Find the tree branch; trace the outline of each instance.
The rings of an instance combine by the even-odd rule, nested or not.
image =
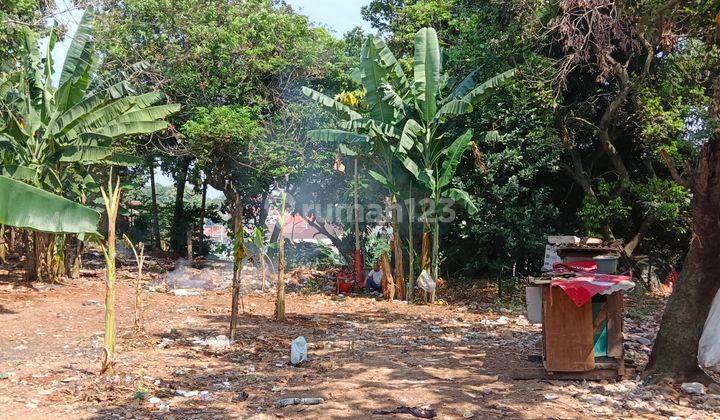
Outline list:
[[[661,149],[660,152],[661,157],[663,160],[669,171],[671,176],[675,182],[689,189],[691,188],[691,182],[680,174],[677,168],[673,159],[665,149]]]

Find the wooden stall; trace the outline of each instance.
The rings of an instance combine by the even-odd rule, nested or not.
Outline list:
[[[560,287],[552,287],[547,283],[537,285],[542,289],[542,315],[543,319],[542,340],[543,351],[542,358],[543,366],[547,374],[570,379],[583,379],[594,380],[623,378],[628,372],[624,357],[623,334],[623,292],[619,291],[609,295],[598,295],[590,302],[578,308]]]
[[[634,366],[625,360],[623,341],[623,305],[624,293],[622,288],[607,288],[604,293],[586,294],[584,300],[573,301],[564,289],[569,282],[579,282],[572,286],[584,287],[587,282],[592,284],[599,278],[600,285],[606,277],[593,278],[594,274],[580,272],[568,274],[558,274],[551,271],[538,278],[530,278],[528,286],[540,288],[540,314],[531,317],[542,321],[542,357],[537,357],[543,364],[535,370],[541,372],[533,374],[531,369],[519,375],[517,379],[544,377],[559,379],[599,380],[608,379],[620,379],[634,373]],[[562,244],[553,249],[556,254],[557,261],[563,264],[592,261],[595,256],[617,253],[617,245],[608,243],[596,243],[588,247],[585,242],[576,237],[573,244]],[[633,284],[628,279],[623,286]]]

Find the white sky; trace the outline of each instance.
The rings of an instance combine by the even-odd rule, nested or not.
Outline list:
[[[361,7],[368,4],[370,0],[285,0],[300,13],[308,16],[314,24],[328,28],[335,36],[339,37],[356,26],[360,26],[367,31],[373,31],[369,24],[361,19]],[[68,32],[64,42],[57,44],[53,53],[55,72],[54,79],[56,83],[59,79],[62,62],[69,47],[70,41],[76,30],[82,14],[82,10],[75,7],[72,0],[56,0],[57,14],[52,18],[67,26]],[[173,185],[173,179],[167,175],[158,172],[156,181],[163,185]],[[210,188],[207,195],[212,198],[221,197],[222,193]],[[47,39],[43,39],[41,43],[41,48],[46,48]]]

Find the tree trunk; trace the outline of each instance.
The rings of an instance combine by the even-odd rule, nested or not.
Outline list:
[[[383,253],[380,258],[380,263],[383,273],[382,284],[382,288],[385,299],[392,301],[395,297],[395,291],[396,289],[394,279],[392,273],[392,268],[390,263],[390,259],[387,253]]]
[[[186,252],[187,256],[187,260],[192,264],[194,252],[193,251],[193,236],[192,229],[188,228],[186,232],[186,246],[187,250]]]
[[[435,289],[430,295],[430,303],[434,303],[436,298],[436,292],[439,285],[439,219],[435,215],[433,225],[432,250],[432,277],[436,284]]]
[[[706,376],[699,367],[697,357],[699,341],[714,298],[720,287],[720,266],[717,262],[720,251],[720,225],[717,218],[720,213],[720,132],[716,132],[714,136],[703,148],[691,182],[692,198],[692,216],[693,237],[680,277],[667,304],[646,373],[658,376],[669,376],[679,381],[700,380],[707,380]]]
[[[408,275],[406,293],[407,302],[412,302],[415,284],[414,265],[414,239],[413,235],[414,221],[414,202],[411,201],[410,205],[408,207]],[[412,198],[412,190],[410,195]]]
[[[8,248],[7,243],[5,239],[5,225],[0,225],[0,263],[6,263],[6,260],[8,252]]]
[[[403,279],[405,278],[404,271],[404,258],[402,249],[401,232],[399,223],[397,206],[398,206],[396,195],[391,196],[391,210],[392,216],[393,238],[392,244],[395,261],[395,268],[394,277],[398,280],[395,283],[395,298],[402,300],[405,298],[405,289]]]
[[[181,163],[181,167],[178,173],[176,181],[176,196],[174,208],[172,231],[172,249],[180,254],[184,254],[186,250],[185,249],[186,237],[185,232],[189,227],[184,218],[184,195],[189,168],[191,161],[189,157],[185,157]]]
[[[161,249],[161,242],[158,211],[157,200],[155,177],[155,160],[153,159],[150,165],[150,173],[151,195],[151,206],[153,230],[153,241],[155,249],[157,250]]]
[[[198,239],[202,242],[204,235],[204,231],[205,219],[207,203],[207,193],[208,183],[207,179],[205,179],[202,186],[201,201],[201,205],[199,221],[198,226]]]
[[[423,222],[423,226],[421,242],[421,272],[426,271],[430,272],[430,266],[431,230],[429,222],[426,217]],[[423,289],[422,292],[422,297],[424,302],[427,302],[427,291]]]
[[[44,281],[46,274],[49,274],[48,258],[49,240],[50,235],[48,233],[32,231],[32,252],[28,257],[28,280],[33,281]]]
[[[108,220],[108,229],[107,246],[103,248],[106,264],[106,286],[104,328],[104,356],[101,369],[102,374],[113,367],[115,363],[115,342],[116,334],[115,301],[116,259],[116,234],[115,232],[116,220],[119,207],[121,190],[119,177],[114,190],[112,187],[112,177],[108,186],[108,191],[101,190],[105,203]]]
[[[353,209],[354,219],[355,248],[354,253],[354,267],[355,279],[357,287],[362,287],[364,278],[362,270],[363,266],[362,261],[360,219],[360,212],[358,198],[359,189],[358,166],[358,160],[355,156],[354,163],[354,181],[353,185],[354,201],[354,205]]]
[[[285,281],[284,277],[285,271],[285,243],[284,226],[285,218],[286,194],[284,190],[283,190],[281,198],[281,207],[277,224],[279,225],[280,233],[278,241],[278,268],[277,291],[275,307],[275,319],[278,321],[285,321]]]
[[[242,261],[245,253],[244,249],[243,226],[243,207],[238,193],[233,193],[233,222],[235,239],[233,252],[234,258],[231,308],[230,331],[229,336],[230,340],[235,340],[237,331],[237,326],[240,298]]]
[[[17,230],[13,227],[10,227],[8,244],[8,249],[10,253],[13,253],[15,248],[16,242],[16,234]]]

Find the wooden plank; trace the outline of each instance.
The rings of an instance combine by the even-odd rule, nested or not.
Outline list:
[[[620,291],[612,294],[607,297],[607,334],[608,356],[615,358],[618,362],[618,371],[620,376],[625,376],[625,370],[624,349],[623,336],[624,324],[623,315],[624,309],[623,304],[624,296],[624,292]]]
[[[615,380],[622,379],[623,375],[620,375],[618,371],[614,369],[595,369],[585,372],[547,372],[544,368],[535,367],[533,368],[522,368],[511,370],[511,376],[513,380],[571,380],[575,381],[580,380],[594,381],[611,380]],[[627,374],[634,375],[634,370],[630,369]]]
[[[591,302],[578,308],[567,296],[563,290],[558,287],[544,287],[543,302],[543,326],[545,366],[548,371],[559,372],[585,372],[594,369],[594,342],[592,308]]]

